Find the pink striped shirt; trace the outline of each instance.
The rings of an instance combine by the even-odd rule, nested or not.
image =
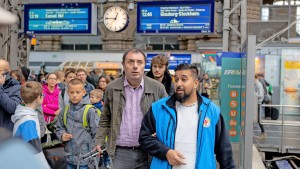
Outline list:
[[[124,109],[122,113],[122,119],[121,123],[119,137],[118,135],[116,145],[126,147],[139,146],[139,142],[138,141],[141,124],[144,115],[141,109],[141,101],[142,95],[144,91],[144,81],[143,77],[142,80],[139,86],[135,89],[130,85],[125,77],[124,83],[125,95],[125,99],[126,101]]]

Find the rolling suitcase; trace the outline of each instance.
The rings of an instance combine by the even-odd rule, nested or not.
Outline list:
[[[277,108],[273,107],[271,107],[271,119],[273,120],[277,120],[279,117],[279,112]]]
[[[266,118],[269,117],[273,120],[277,120],[279,117],[279,112],[277,108],[273,107],[265,107],[265,116]]]

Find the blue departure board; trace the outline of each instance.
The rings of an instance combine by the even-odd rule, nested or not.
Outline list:
[[[34,34],[97,34],[97,8],[94,4],[90,3],[74,3],[72,4],[31,4],[25,5],[24,14],[24,29],[25,33]]]
[[[214,29],[214,0],[200,0],[196,1],[172,1],[164,2],[160,1],[146,2],[138,2],[137,15],[137,32],[140,33],[213,33]]]
[[[170,56],[168,69],[170,70],[174,70],[178,65],[184,63],[189,63],[190,65],[191,61],[191,54],[171,54]],[[147,54],[147,58],[146,62],[145,69],[151,69],[151,64],[152,58],[158,55],[159,54]]]

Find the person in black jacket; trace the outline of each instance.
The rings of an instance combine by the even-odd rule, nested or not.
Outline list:
[[[147,76],[156,80],[157,80],[162,83],[165,87],[166,91],[169,96],[173,94],[174,92],[174,87],[172,81],[172,77],[170,73],[169,74],[168,66],[169,64],[168,57],[164,55],[158,55],[154,57],[153,57],[151,61],[151,66],[150,71],[145,75]]]
[[[0,60],[0,127],[3,127],[11,131],[13,130],[13,125],[14,125],[11,120],[11,117],[14,113],[16,109],[17,105],[21,103],[20,89],[21,87],[20,82],[10,77],[9,73],[10,71],[10,66],[8,62],[4,60]]]

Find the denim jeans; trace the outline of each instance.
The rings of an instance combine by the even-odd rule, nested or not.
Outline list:
[[[67,169],[77,169],[77,165],[68,164],[67,162]],[[88,166],[86,165],[84,166],[80,166],[79,169],[88,169]]]
[[[112,169],[147,169],[149,168],[148,157],[147,153],[145,152],[141,149],[135,149],[135,150],[127,148],[123,148],[117,147],[116,150],[115,155],[112,159],[111,163]]]
[[[107,154],[102,154],[100,158],[100,166],[105,166],[110,165],[110,160],[108,154],[106,153]]]

